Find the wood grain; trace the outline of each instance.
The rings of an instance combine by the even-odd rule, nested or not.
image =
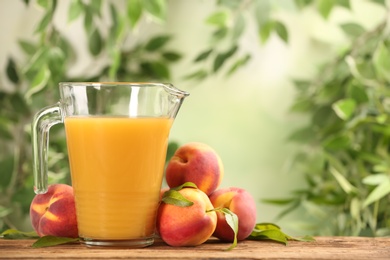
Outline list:
[[[10,240],[0,239],[0,259],[169,259],[283,259],[350,259],[354,260],[363,259],[365,260],[390,259],[390,238],[339,237],[316,237],[316,242],[303,242],[291,241],[287,246],[269,241],[241,241],[236,248],[231,251],[224,251],[230,244],[221,242],[215,239],[211,239],[202,245],[195,247],[171,247],[158,240],[153,246],[140,249],[114,249],[88,248],[83,245],[77,244],[72,244],[36,249],[31,247],[33,240]]]

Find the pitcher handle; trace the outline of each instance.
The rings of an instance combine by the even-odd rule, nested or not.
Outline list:
[[[50,106],[44,108],[35,114],[32,123],[32,141],[33,163],[34,185],[34,192],[37,194],[42,194],[47,192],[48,186],[48,158],[49,136],[49,131],[52,126],[59,123],[63,123],[63,119],[60,107],[60,103]]]

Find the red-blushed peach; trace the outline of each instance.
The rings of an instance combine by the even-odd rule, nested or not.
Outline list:
[[[221,183],[224,173],[223,165],[221,159],[215,150],[209,146],[205,144],[197,142],[193,142],[182,145],[178,148],[167,164],[166,173],[166,179],[168,186],[172,188],[181,185],[186,182],[192,182],[196,184],[198,188],[208,195],[217,189]]]
[[[216,191],[209,196],[210,200],[215,208],[227,208],[238,216],[238,227],[237,240],[240,241],[246,239],[252,232],[256,224],[256,205],[254,200],[250,193],[245,190],[241,188],[234,187],[222,188]],[[217,213],[218,218],[217,225],[216,229],[213,235],[221,240],[226,241],[232,242],[234,239],[234,233],[230,226],[227,224],[224,213]]]
[[[56,184],[52,185],[49,185],[47,193],[35,195],[35,196],[30,205],[30,216],[32,225],[39,236],[44,236],[49,235],[61,237],[70,237],[74,238],[78,237],[78,229],[77,222],[73,189],[71,186],[64,184]]]
[[[213,207],[207,195],[199,189],[193,188],[184,188],[178,191],[178,192],[187,199],[193,202],[193,205],[185,207],[176,206],[171,204],[161,203],[158,210],[157,219],[157,232],[165,243],[171,246],[196,246],[201,244],[208,240],[215,230],[217,222],[217,215],[215,211],[212,211]]]

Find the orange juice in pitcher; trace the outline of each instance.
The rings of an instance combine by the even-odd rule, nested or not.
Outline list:
[[[76,208],[79,233],[82,237],[93,239],[122,239],[144,237],[152,237],[154,233],[155,217],[158,204],[169,133],[171,127],[172,119],[166,118],[136,118],[114,117],[67,117],[65,123],[66,134],[72,180],[76,201]]]

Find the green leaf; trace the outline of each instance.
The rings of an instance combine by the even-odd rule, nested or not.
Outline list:
[[[293,240],[297,241],[308,242],[315,241],[314,237],[309,236],[299,237],[300,238],[290,236],[284,233],[278,225],[271,223],[257,223],[254,228],[251,234],[247,239],[250,240],[272,240],[287,245],[288,240]]]
[[[13,123],[8,117],[0,116],[0,135],[3,140],[11,140],[13,139],[13,135],[10,129],[10,127]],[[6,169],[3,170],[6,171]],[[4,174],[5,176],[5,173]]]
[[[0,236],[1,237],[5,239],[30,239],[37,238],[39,237],[37,233],[35,231],[27,232],[23,232],[18,230],[12,229],[8,229],[1,233]]]
[[[19,77],[16,66],[15,61],[14,62],[13,58],[8,58],[8,60],[6,68],[6,74],[9,80],[12,82],[16,84],[19,82]]]
[[[192,79],[197,80],[202,80],[206,78],[208,74],[209,73],[205,70],[203,69],[199,69],[201,70],[196,71],[185,76],[184,78],[188,80]]]
[[[219,27],[225,27],[227,23],[229,16],[227,12],[225,11],[220,11],[216,12],[207,17],[205,22],[208,24],[213,25]]]
[[[362,183],[368,185],[380,185],[381,183],[389,181],[389,177],[388,174],[384,173],[382,174],[374,174],[367,176],[364,179],[363,177]]]
[[[285,26],[285,25],[278,21],[277,20],[274,24],[274,29],[275,31],[282,40],[287,43],[288,41],[288,32]]]
[[[303,242],[312,242],[316,241],[314,237],[307,235],[306,235],[302,237],[292,237],[288,236],[288,240],[298,241]]]
[[[84,28],[88,35],[91,35],[94,29],[93,22],[93,15],[92,11],[88,8],[85,9],[84,20]]]
[[[369,101],[368,94],[363,86],[359,84],[349,84],[348,86],[347,93],[347,97],[352,99],[355,100],[357,104],[365,103]]]
[[[19,40],[19,45],[24,52],[25,53],[29,55],[33,55],[36,51],[37,50],[37,46],[28,41],[23,40]]]
[[[111,60],[111,64],[109,70],[109,77],[111,80],[115,80],[116,78],[117,73],[121,63],[122,58],[120,50],[118,48],[114,48],[111,52],[110,56]]]
[[[271,240],[282,243],[286,245],[287,245],[288,242],[287,237],[283,232],[277,229],[271,229],[267,230],[254,230],[248,238],[250,240]]]
[[[356,101],[352,99],[342,99],[332,104],[332,108],[339,117],[344,120],[347,120],[354,114],[356,106]]]
[[[171,36],[167,35],[162,35],[151,38],[149,41],[148,41],[145,47],[146,50],[150,52],[152,52],[160,49],[166,45],[167,43],[171,38]]]
[[[250,54],[248,54],[243,57],[235,61],[228,71],[227,74],[227,75],[231,75],[232,74],[239,68],[247,64],[248,62],[251,58]]]
[[[234,236],[232,243],[233,244],[226,249],[228,251],[234,249],[237,245],[237,237],[239,225],[239,220],[237,215],[229,209],[227,208],[215,208],[207,212],[212,211],[218,212],[225,215],[225,219],[230,228],[232,229]]]
[[[225,216],[226,221],[229,226],[232,230],[234,234],[234,237],[232,245],[228,248],[227,249],[227,250],[231,250],[237,246],[237,241],[238,227],[239,221],[238,216],[227,208],[222,208],[220,212],[222,212]]]
[[[216,72],[221,68],[224,63],[226,59],[224,53],[221,53],[217,55],[214,61],[213,70],[215,72]]]
[[[238,13],[237,17],[234,24],[232,31],[232,36],[233,40],[235,40],[239,39],[243,32],[244,32],[245,28],[245,21],[244,16],[240,13]]]
[[[103,47],[103,40],[101,35],[98,29],[95,28],[90,36],[88,41],[88,45],[90,53],[94,56],[97,56],[101,51]]]
[[[347,180],[345,176],[344,176],[337,170],[333,167],[330,167],[329,170],[330,172],[334,177],[340,186],[344,191],[344,192],[348,194],[354,193],[359,190],[354,186]]]
[[[26,92],[25,96],[27,100],[28,99],[34,94],[42,90],[46,85],[49,79],[51,74],[50,71],[47,67],[48,66],[43,66],[38,72],[34,78],[31,84],[29,90]]]
[[[238,48],[238,46],[237,45],[233,45],[228,51],[221,53],[217,55],[214,61],[213,67],[213,71],[216,72],[220,69],[227,59],[228,59],[233,55],[234,55]]]
[[[26,101],[23,97],[21,93],[16,92],[10,96],[10,99],[9,99],[12,106],[13,111],[14,111],[20,116],[26,116],[29,114],[30,110],[30,108]]]
[[[163,193],[162,200],[162,202],[173,205],[181,207],[185,207],[192,206],[194,203],[191,201],[185,198],[179,191],[172,189],[171,189]]]
[[[54,246],[64,244],[79,242],[80,240],[81,239],[77,238],[59,237],[53,236],[44,236],[40,238],[31,246],[34,248],[38,248]]]
[[[363,208],[364,208],[377,201],[378,201],[389,194],[390,194],[390,180],[388,177],[385,181],[380,184],[371,192],[370,193],[364,201],[363,204]]]
[[[353,219],[358,220],[361,218],[361,201],[357,198],[356,197],[352,199],[350,203],[350,213]]]
[[[290,141],[303,143],[307,143],[308,140],[315,135],[315,133],[313,127],[310,125],[306,127],[303,127],[294,131],[289,135],[287,140]]]
[[[35,33],[40,33],[46,30],[49,24],[52,22],[53,18],[53,12],[52,10],[48,10],[39,23],[36,29],[35,28]]]
[[[218,28],[212,35],[212,42],[215,43],[220,41],[225,38],[228,34],[229,30],[225,27],[220,27],[222,28]]]
[[[156,61],[151,63],[151,68],[154,73],[158,78],[159,79],[169,80],[170,78],[170,72],[168,67],[165,62],[160,62]]]
[[[297,90],[302,91],[307,91],[310,87],[313,84],[309,81],[307,80],[303,80],[295,79],[297,80],[293,80],[294,85]]]
[[[376,49],[373,56],[373,62],[375,70],[376,71],[378,76],[390,82],[390,72],[389,74],[390,68],[390,48],[387,47],[384,43],[385,42],[381,42]]]
[[[313,107],[313,101],[305,98],[300,98],[302,99],[296,99],[295,104],[294,102],[290,108],[290,111],[293,112],[299,113],[311,111],[311,110]]]
[[[37,4],[42,7],[46,9],[50,7],[50,4],[51,0],[37,0]]]
[[[365,29],[360,25],[356,23],[345,23],[340,25],[341,29],[348,35],[353,37],[357,37],[364,33],[365,31]]]
[[[172,51],[166,51],[162,53],[162,57],[166,60],[170,62],[175,62],[181,59],[182,57],[182,55],[180,53]]]
[[[110,4],[110,9],[112,25],[111,26],[108,39],[107,40],[108,50],[113,59],[118,52],[120,56],[121,51],[120,47],[122,43],[126,27],[125,26],[125,21],[126,21],[125,17],[120,15],[113,4]]]
[[[55,77],[57,76],[61,77],[57,80],[61,80],[62,75],[64,75],[66,68],[66,64],[67,58],[63,50],[65,49],[58,47],[60,46],[55,46],[57,47],[52,47],[49,51],[48,56],[49,58],[48,65],[47,65],[50,69],[51,75],[53,75],[52,78],[55,82]]]
[[[23,68],[22,73],[26,75],[27,79],[32,80],[36,75],[37,71],[47,64],[48,60],[49,49],[47,46],[43,46],[39,48],[29,60],[26,66],[26,67]]]
[[[72,0],[72,1],[69,8],[68,13],[68,22],[71,22],[77,19],[82,14],[83,10],[83,5],[81,1],[79,0]]]
[[[41,3],[43,6],[44,4],[47,11],[46,12],[42,19],[40,21],[34,33],[39,33],[45,31],[50,23],[52,22],[53,18],[54,12],[56,8],[57,1],[55,0],[46,0]]]
[[[91,10],[91,11],[99,16],[100,16],[101,12],[102,2],[102,0],[94,0],[90,1],[90,2],[89,6]]]
[[[142,7],[141,0],[128,0],[127,3],[127,14],[130,24],[131,28],[135,28],[139,21],[142,16],[142,11],[143,11]]]
[[[112,22],[112,28],[117,28],[119,21],[118,17],[119,17],[116,7],[111,2],[109,7],[110,9],[110,14]]]
[[[262,222],[264,223],[256,223],[255,228],[254,226],[254,230],[272,230],[276,229],[277,230],[281,230],[280,226],[276,225],[277,224],[266,222]]]
[[[267,21],[266,23],[261,26],[260,26],[259,30],[259,34],[261,42],[262,43],[264,44],[268,39],[270,35],[274,28],[275,24],[273,21]]]
[[[197,185],[195,183],[191,182],[186,182],[181,185],[176,187],[171,188],[171,190],[175,190],[178,191],[182,189],[187,187],[188,189],[188,187],[191,188],[197,188]]]
[[[346,149],[351,146],[351,141],[349,137],[345,135],[340,135],[334,134],[336,135],[330,135],[322,142],[322,146],[326,149],[331,150],[339,150]]]
[[[386,6],[386,0],[370,0],[373,2],[380,5],[385,6]]]
[[[10,214],[10,212],[11,214],[13,210],[11,208],[7,208],[0,205],[0,218],[2,218]],[[0,234],[0,238],[4,238],[4,235]]]
[[[296,199],[291,198],[289,199],[262,199],[262,202],[270,204],[279,205],[287,205],[293,202]]]
[[[166,20],[166,5],[164,0],[142,0],[141,2],[144,10],[148,13],[159,22],[162,22]]]
[[[202,52],[195,58],[194,62],[199,62],[207,59],[209,56],[213,51],[213,49],[210,49],[206,50]]]
[[[328,18],[334,6],[335,2],[334,0],[318,0],[316,1],[317,5],[317,8],[320,14],[326,19]]]

